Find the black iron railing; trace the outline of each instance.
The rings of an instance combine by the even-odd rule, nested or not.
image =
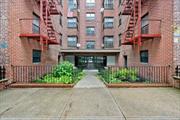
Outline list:
[[[36,65],[34,66],[13,66],[13,81],[16,82],[21,83],[25,83],[34,82],[32,81],[37,80],[50,73],[51,73],[54,67],[53,65]]]
[[[5,66],[0,66],[0,80],[5,79],[6,75],[6,70]]]
[[[126,67],[114,66],[109,66],[107,70],[101,70],[100,75],[101,73],[102,78],[108,83],[115,83],[119,82],[120,83],[124,82],[129,83],[153,83],[158,84],[158,83],[162,84],[167,83],[168,85],[169,75],[169,66],[130,66]]]
[[[175,76],[180,77],[180,65],[177,65],[175,69]]]
[[[35,65],[33,66],[13,66],[13,82],[16,83],[60,83],[62,80],[63,78],[63,82],[67,83],[65,84],[70,84],[71,81],[73,84],[75,80],[76,82],[79,78],[82,70],[80,69],[73,69],[72,74],[72,76],[58,76],[53,74],[55,74],[54,71],[56,69],[56,65]],[[55,73],[58,74],[60,73]],[[71,79],[73,80],[70,80]]]

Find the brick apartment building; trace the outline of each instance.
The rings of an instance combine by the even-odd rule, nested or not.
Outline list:
[[[120,63],[123,64],[125,63],[129,65],[157,65],[161,66],[168,65],[172,65],[173,55],[172,47],[173,29],[172,24],[173,26],[173,1],[171,0],[161,1],[163,0],[140,0],[139,2],[133,3],[135,1],[133,0],[128,1],[132,3],[132,7],[131,5],[129,9],[133,9],[134,13],[132,15],[132,12],[126,8],[126,3],[124,2],[122,6],[120,6],[120,21],[124,24],[120,25],[120,32],[122,44],[121,49],[121,59]],[[138,3],[141,1],[143,3]],[[129,5],[130,3],[127,3]]]
[[[84,67],[82,68],[92,69],[97,68],[102,66],[113,65],[118,64],[118,60],[120,52],[119,40],[118,35],[118,0],[64,0],[63,3],[64,19],[63,23],[64,27],[64,31],[62,45],[60,53],[62,59],[68,60],[75,64],[75,66]]]
[[[89,69],[94,68],[98,68],[102,66],[114,65],[127,66],[169,66],[171,72],[170,73],[169,77],[174,76],[175,67],[179,64],[180,60],[179,58],[180,54],[179,47],[180,47],[179,40],[180,31],[179,20],[180,4],[178,0],[67,0],[63,2],[64,20],[64,30],[62,46],[60,52],[61,58],[68,60],[75,64],[75,66],[82,66]],[[179,82],[173,79],[169,81],[172,83]],[[174,25],[176,25],[176,32],[174,29]]]
[[[61,35],[62,27],[60,24],[59,20],[61,16],[61,5],[60,5],[52,0],[47,0],[49,1],[43,0],[44,1],[36,0],[13,0],[15,1],[7,0],[0,0],[0,26],[1,32],[0,36],[1,52],[2,56],[0,58],[0,64],[17,65],[23,65],[46,64],[54,64],[58,62],[58,51],[53,50],[52,47],[59,47],[61,39],[60,37]]]
[[[180,29],[179,24],[180,19],[179,14],[180,11],[179,6],[179,0],[12,0],[0,0],[0,64],[16,65],[52,64],[56,64],[58,61],[67,60],[71,61],[76,66],[88,69],[93,69],[108,65],[135,66],[170,66],[172,71],[170,77],[174,72],[175,66],[179,65],[180,57],[180,53],[179,49],[180,45],[179,34]]]
[[[60,52],[61,58],[68,60],[72,62],[77,66],[83,65],[84,68],[93,68],[101,66],[116,65],[132,65],[144,65],[165,66],[169,65],[172,66],[174,65],[173,56],[173,14],[173,9],[178,7],[173,5],[177,1],[166,0],[168,1],[156,0],[144,0],[134,3],[140,8],[137,8],[139,18],[130,18],[135,20],[134,32],[134,36],[136,43],[130,42],[126,40],[129,25],[130,15],[126,14],[124,10],[126,2],[134,2],[134,0],[65,0],[63,3],[63,13],[64,17],[63,24],[63,39],[61,48]],[[141,29],[142,33],[138,33]]]
[[[180,53],[179,48],[180,46],[179,41],[180,41],[178,32],[175,37],[174,32],[173,26],[176,25],[177,32],[178,31],[180,30],[179,25],[179,20],[180,4],[178,0],[137,0],[139,1],[133,0],[126,0],[121,3],[119,11],[119,21],[122,23],[119,28],[120,35],[121,47],[120,62],[119,60],[120,65],[129,66],[169,66],[172,71],[170,77],[173,73],[175,68],[174,67],[179,64],[180,58],[179,60]]]
[[[165,1],[157,0],[146,1],[142,0],[141,8],[137,8],[141,17],[141,22],[139,23],[138,20],[134,19],[135,23],[137,21],[134,32],[134,36],[136,39],[136,43],[127,41],[127,32],[125,32],[130,26],[129,22],[130,15],[126,14],[124,9],[126,0],[124,2],[121,0],[80,0],[47,0],[50,1],[56,1],[55,6],[58,13],[49,13],[47,22],[43,12],[46,12],[46,8],[40,6],[40,0],[16,0],[12,2],[1,0],[1,51],[1,61],[9,62],[13,65],[24,65],[33,64],[33,57],[39,62],[44,64],[57,63],[58,59],[58,54],[60,54],[59,60],[62,59],[71,60],[76,66],[92,62],[103,66],[119,64],[120,65],[172,65],[173,61],[173,6],[173,1],[169,0]],[[54,37],[53,40],[47,40],[45,39],[51,35],[51,31]],[[146,33],[139,35],[138,30],[140,25],[141,23],[141,31]],[[140,44],[136,37],[141,36]],[[38,56],[42,57],[38,61]],[[42,3],[43,5],[47,3]],[[36,60],[34,60],[35,64]],[[135,0],[128,0],[131,1]]]

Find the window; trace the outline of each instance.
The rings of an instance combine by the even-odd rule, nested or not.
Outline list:
[[[2,80],[6,78],[6,70],[5,66],[0,65],[0,80]]]
[[[128,56],[126,55],[122,56],[124,57],[124,67],[127,67],[128,65]]]
[[[119,26],[122,24],[122,20],[121,13],[119,13]]]
[[[122,38],[122,34],[120,32],[119,37],[119,46],[121,46]]]
[[[32,62],[35,63],[40,63],[41,61],[41,50],[33,50],[32,53],[33,51],[32,56]]]
[[[71,28],[77,28],[77,18],[68,18],[68,27]]]
[[[68,47],[77,47],[77,37],[75,36],[69,36],[68,39]]]
[[[95,13],[87,13],[86,16],[86,20],[95,20]]]
[[[60,33],[59,38],[60,43],[59,41],[60,46],[62,46],[62,41],[63,37],[62,33]]]
[[[95,5],[95,0],[86,0],[86,7],[94,7]]]
[[[62,14],[60,14],[59,23],[62,27]]]
[[[122,0],[119,0],[119,7],[121,4]]]
[[[77,0],[68,0],[68,9],[71,11],[75,9],[77,9]]]
[[[141,51],[140,52],[140,62],[143,63],[148,63],[149,59],[148,61],[149,57],[148,50],[143,50]]]
[[[87,41],[86,46],[87,49],[94,49],[95,47],[95,41]]]
[[[104,18],[104,28],[113,28],[114,19],[112,18]]]
[[[95,35],[95,27],[87,27],[86,30],[86,35],[91,35],[89,36]]]
[[[148,18],[148,14],[146,14],[142,17],[141,22],[142,20],[141,29],[142,34],[148,34],[149,30],[149,25]]]
[[[113,4],[114,0],[104,0],[104,8],[107,9],[113,9]]]
[[[123,19],[119,18],[119,27],[122,23],[122,20]]]
[[[58,0],[58,4],[62,6],[63,6],[63,2],[62,4],[63,0]]]
[[[113,41],[114,37],[112,36],[105,36],[104,39],[104,48],[113,48],[114,45],[113,44],[114,39]]]
[[[40,33],[40,17],[37,15],[33,13],[33,18],[32,29],[33,33]]]

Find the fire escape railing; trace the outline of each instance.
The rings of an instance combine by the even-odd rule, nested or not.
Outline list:
[[[122,4],[121,14],[123,15],[127,15],[129,19],[127,25],[126,31],[122,34],[122,44],[127,45],[131,45],[136,44],[140,46],[141,46],[143,40],[146,38],[160,37],[161,31],[161,20],[155,19],[142,19],[141,12],[142,7],[140,6],[142,5],[141,0],[124,0]]]
[[[133,39],[135,30],[136,24],[139,24],[139,19],[140,19],[139,15],[140,9],[139,10],[140,5],[138,1],[136,0],[124,0],[122,6],[121,14],[124,15],[130,16],[129,17],[129,19],[127,29],[123,34],[123,40],[126,41],[132,42],[134,41]]]
[[[36,37],[40,36],[38,37],[42,36],[46,37],[48,39],[47,33],[47,29],[45,25],[43,24],[40,23],[44,21],[42,21],[33,19],[34,18],[21,18],[20,20],[19,18],[20,26],[20,34],[21,32],[20,36],[25,36],[29,37],[28,36]],[[33,22],[36,21],[38,22]],[[41,26],[39,25],[41,24]]]
[[[40,18],[43,22],[44,21],[45,24],[47,29],[47,34],[49,38],[49,42],[50,44],[53,43],[55,44],[56,43],[58,44],[57,38],[55,37],[57,37],[57,33],[54,28],[53,25],[52,18],[51,20],[51,15],[59,15],[59,13],[57,9],[57,5],[56,7],[57,3],[53,0],[41,0],[40,3]],[[42,22],[41,21],[41,26],[43,26]]]
[[[54,29],[54,26],[52,20],[51,15],[58,15],[60,14],[57,7],[58,3],[58,1],[52,0],[37,0],[35,1],[39,4],[40,10],[40,12],[39,19],[29,18],[24,18],[20,19],[21,31],[20,37],[39,37],[39,40],[42,47],[42,49],[47,48],[48,45],[51,44],[60,44],[60,41],[57,40],[57,38],[60,34]]]
[[[138,28],[139,30],[138,25],[135,26],[133,30],[133,35],[134,36],[129,36],[127,35],[132,35],[131,33],[128,33],[132,31],[128,31],[128,30],[123,33],[122,36],[123,38],[122,43],[132,42],[131,43],[132,45],[134,41],[137,45],[138,44],[137,41],[138,37],[141,37],[141,39],[150,38],[156,37],[160,37],[161,35],[161,20],[155,19],[147,19],[149,20],[144,20],[149,24],[141,25],[141,32],[139,36]],[[142,20],[141,22],[143,22]]]

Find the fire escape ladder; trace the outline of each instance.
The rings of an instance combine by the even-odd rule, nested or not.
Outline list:
[[[130,42],[134,44],[137,44],[135,37],[136,32],[135,34],[136,29],[135,29],[137,24],[140,24],[138,23],[139,13],[139,0],[125,0],[125,4],[124,2],[125,5],[123,13],[123,15],[128,15],[129,17],[129,19],[127,29],[125,33],[125,39],[124,41]]]
[[[51,15],[57,15],[58,13],[58,11],[55,3],[54,0],[43,0],[43,4],[42,17],[44,22],[46,26],[47,32],[47,36],[48,34],[49,39],[50,40],[46,41],[46,45],[51,44],[57,44],[56,31],[54,30],[53,23],[51,17]]]
[[[142,45],[141,31],[141,0],[138,0],[137,5],[138,6],[137,9],[137,18],[138,32],[138,42],[137,43],[139,47]]]
[[[49,11],[51,15],[59,15],[59,12],[57,8],[57,3],[53,0],[48,0],[49,2],[49,6],[50,10],[49,8],[50,11]]]

